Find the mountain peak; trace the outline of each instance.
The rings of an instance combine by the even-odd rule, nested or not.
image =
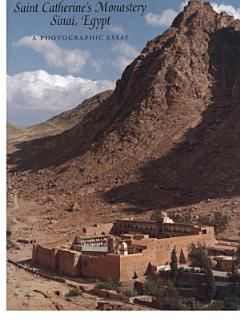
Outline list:
[[[186,204],[190,204],[209,199],[218,199],[240,195],[240,126],[240,21],[225,13],[218,14],[209,3],[192,0],[176,18],[169,29],[149,42],[139,56],[127,67],[112,94],[98,104],[71,128],[61,134],[22,144],[9,158],[10,168],[19,171],[27,170],[26,179],[20,181],[17,176],[12,176],[12,186],[17,189],[20,197],[30,196],[38,201],[43,193],[56,193],[58,213],[62,211],[61,205],[77,202],[82,205],[83,213],[87,208],[98,213],[112,213],[112,202],[124,206],[134,206],[136,211],[160,209]],[[55,188],[51,191],[52,183]]]
[[[194,7],[198,6],[198,7],[203,5],[202,1],[200,0],[190,0],[189,2],[188,0],[188,5],[186,6],[196,6]]]
[[[211,33],[217,30],[224,28],[233,28],[236,30],[240,30],[240,21],[235,19],[232,15],[230,15],[225,12],[217,13],[209,2],[203,2],[200,0],[190,0],[183,10],[174,20],[171,26],[180,30],[184,30],[186,28],[191,29],[191,31],[196,30],[206,31],[207,33]]]

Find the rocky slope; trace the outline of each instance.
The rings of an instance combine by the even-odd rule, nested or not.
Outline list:
[[[50,134],[58,134],[63,132],[73,127],[77,124],[81,122],[87,114],[96,108],[112,94],[111,90],[103,92],[83,101],[83,102],[76,107],[70,110],[64,112],[52,118],[45,122],[28,127],[27,130],[35,134],[39,134],[39,138],[40,137],[46,136]]]
[[[220,206],[222,200],[234,200],[236,209],[240,192],[240,75],[240,22],[224,13],[218,15],[208,3],[192,0],[173,22],[172,26],[160,36],[149,42],[138,57],[125,70],[112,95],[89,113],[74,127],[60,134],[26,142],[18,146],[18,150],[9,156],[9,164],[14,175],[10,174],[10,195],[17,191],[20,198],[36,202],[36,208],[44,212],[46,207],[57,218],[75,202],[79,203],[78,219],[85,217],[102,221],[131,212],[141,214],[150,210],[177,207],[187,207],[191,204],[198,204],[201,212],[201,203],[213,198],[213,203],[209,204],[208,212]],[[233,217],[235,228],[239,229],[240,213],[237,208]],[[43,199],[48,194],[52,194],[54,202],[46,203]],[[224,203],[223,208],[231,218],[232,208]]]

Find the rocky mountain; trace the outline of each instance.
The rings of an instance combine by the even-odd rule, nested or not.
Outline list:
[[[57,214],[76,201],[80,205],[79,218],[99,215],[99,221],[132,213],[141,215],[150,210],[175,208],[182,212],[181,208],[196,204],[196,209],[207,211],[223,209],[231,217],[233,213],[232,202],[234,202],[234,224],[239,230],[240,216],[240,209],[236,200],[240,194],[240,21],[224,13],[217,14],[209,4],[196,0],[192,0],[176,18],[169,29],[148,43],[139,56],[126,68],[113,93],[89,112],[73,127],[59,134],[25,142],[19,145],[17,151],[9,156],[10,177],[11,187],[17,191],[23,200],[35,200],[38,205],[42,204],[42,196],[53,195],[56,202],[50,213]],[[209,201],[209,208],[200,205]],[[227,199],[228,205],[222,201]]]
[[[13,137],[21,134],[25,132],[27,130],[18,127],[13,124],[9,122],[7,122],[7,134],[8,138],[12,138]]]

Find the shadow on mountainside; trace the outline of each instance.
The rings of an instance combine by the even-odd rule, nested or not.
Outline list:
[[[127,211],[151,210],[175,207],[198,202],[208,199],[231,197],[240,195],[240,74],[240,33],[230,28],[226,28],[212,34],[209,46],[209,74],[213,77],[212,102],[202,115],[202,120],[200,124],[186,133],[183,142],[170,151],[167,155],[148,163],[138,171],[139,180],[117,187],[104,194],[103,198],[108,202],[132,204],[134,208],[128,208]]]
[[[102,144],[106,136],[114,129],[121,127],[121,124],[127,119],[134,109],[138,109],[142,100],[148,96],[149,91],[148,84],[155,78],[158,71],[155,66],[155,58],[163,53],[166,48],[174,42],[174,37],[170,37],[163,46],[159,50],[148,54],[139,68],[135,68],[138,57],[127,67],[122,76],[121,81],[118,81],[116,89],[113,94],[92,111],[87,114],[81,122],[72,128],[60,134],[18,143],[16,146],[16,151],[8,156],[8,164],[11,166],[12,172],[44,169],[53,166],[58,166],[71,159],[84,155],[87,151],[91,150],[95,152]],[[130,76],[134,74],[134,78]]]
[[[209,59],[209,73],[212,77],[212,102],[203,114],[201,123],[193,129],[188,130],[181,144],[179,144],[167,154],[159,159],[153,160],[138,170],[139,179],[133,182],[121,185],[102,196],[106,202],[117,203],[123,202],[131,204],[136,209],[146,210],[173,207],[191,203],[196,203],[203,200],[240,195],[240,56],[240,33],[230,28],[225,28],[212,34],[208,49]],[[12,171],[36,170],[59,165],[92,149],[92,142],[100,146],[104,138],[114,127],[116,118],[121,121],[131,113],[131,103],[138,104],[134,100],[134,96],[141,88],[144,78],[136,88],[132,98],[127,96],[128,102],[126,109],[120,108],[112,108],[114,102],[112,96],[100,107],[89,113],[81,123],[63,134],[55,136],[18,144],[16,152],[9,156],[9,164],[16,166]],[[124,88],[120,88],[118,95],[120,99],[123,95]],[[147,96],[147,92],[140,94]],[[92,127],[96,123],[96,130]]]

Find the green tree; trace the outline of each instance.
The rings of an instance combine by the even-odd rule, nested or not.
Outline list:
[[[223,214],[220,212],[215,212],[214,215],[213,219],[211,224],[214,226],[215,232],[217,234],[224,232],[229,224],[229,220],[227,215]]]
[[[157,296],[161,293],[161,289],[164,288],[169,287],[173,287],[173,283],[170,281],[162,278],[156,275],[152,274],[148,275],[147,274],[146,280],[143,287],[143,293],[149,295],[158,297]]]
[[[206,292],[208,301],[211,302],[214,298],[216,294],[216,288],[215,281],[212,270],[211,266],[211,262],[209,257],[206,257],[205,262],[205,267],[206,285]]]
[[[149,295],[153,296],[157,296],[159,287],[159,283],[157,282],[157,278],[156,276],[152,274],[148,274],[146,278],[145,282],[143,286],[143,293]]]
[[[158,308],[160,309],[167,310],[184,310],[187,308],[186,307],[182,302],[182,298],[181,298],[177,289],[178,288],[176,288],[172,286],[167,286],[169,287],[164,287],[160,288],[157,297]]]
[[[202,269],[204,269],[206,267],[208,259],[207,256],[207,251],[205,246],[197,246],[194,244],[192,244],[189,249],[189,253],[188,254],[190,265],[194,267],[199,267]]]
[[[216,234],[217,234],[221,233],[225,231],[229,224],[229,220],[227,215],[220,212],[214,212],[214,214],[213,216],[209,215],[205,215],[200,217],[198,220],[199,223],[205,225],[209,226],[213,226]]]
[[[185,310],[201,310],[202,308],[202,307],[201,303],[194,298],[183,298],[182,302],[182,306],[183,305],[185,306]]]
[[[170,261],[171,271],[172,280],[174,284],[175,285],[176,285],[177,279],[178,264],[178,260],[176,250],[175,246],[171,253],[171,263]]]

